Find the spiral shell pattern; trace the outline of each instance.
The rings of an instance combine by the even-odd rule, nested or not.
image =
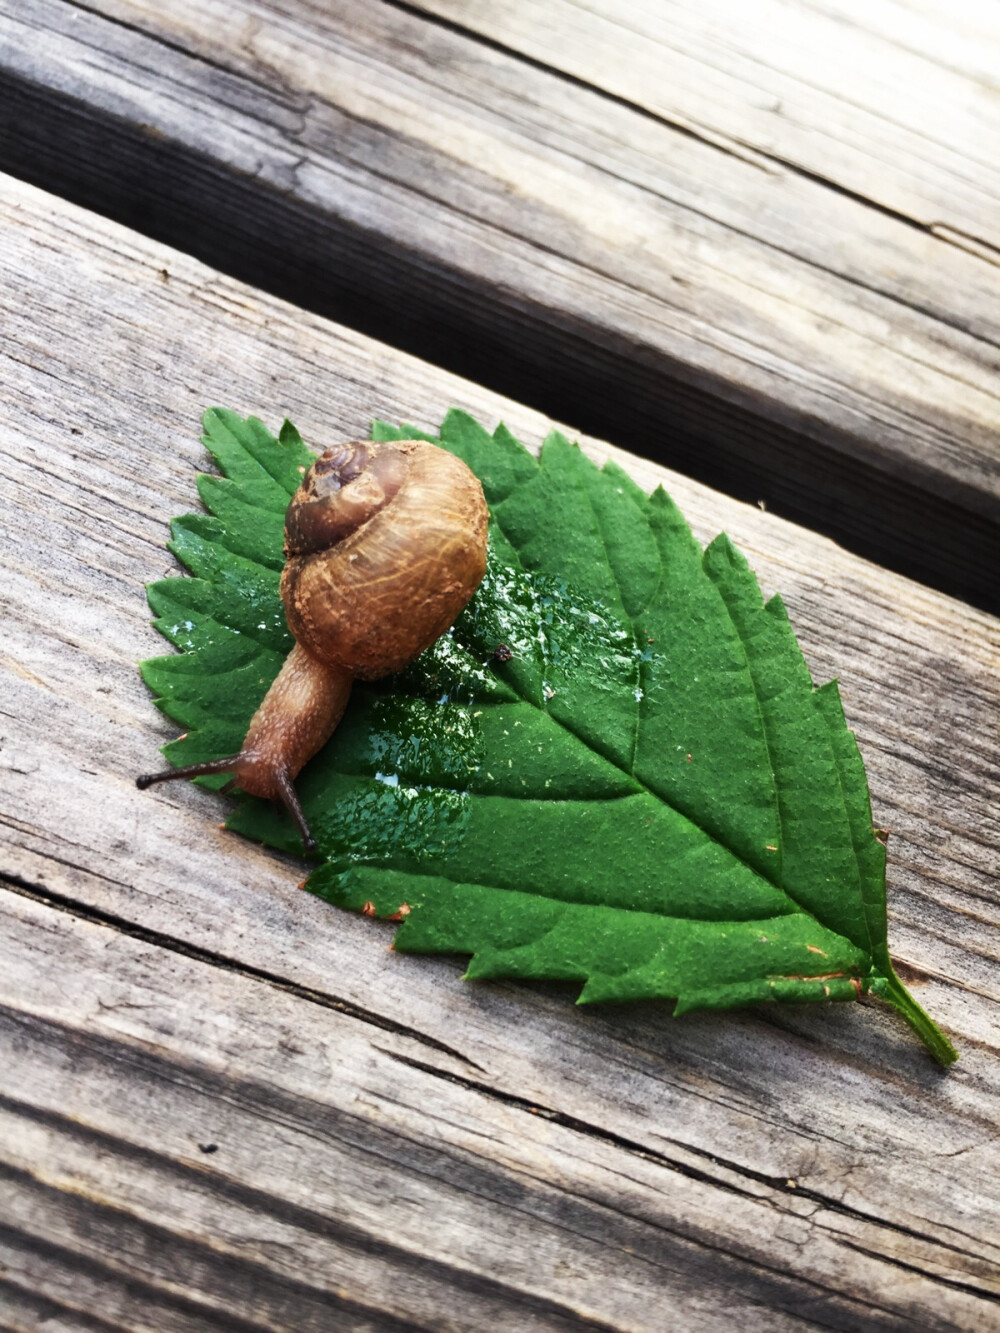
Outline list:
[[[344,668],[361,679],[374,679],[403,669],[447,630],[478,588],[486,566],[488,513],[479,480],[460,459],[428,441],[356,442],[327,450],[308,471],[286,514],[286,561],[281,587],[289,628],[299,643],[323,662]]]

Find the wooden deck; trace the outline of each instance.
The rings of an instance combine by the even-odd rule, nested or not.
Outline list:
[[[0,176],[0,1330],[61,1331],[344,1330],[1000,1330],[1000,956],[998,918],[1000,620],[940,588],[996,605],[998,224],[997,102],[989,90],[987,20],[926,4],[761,5],[761,24],[740,28],[736,6],[639,5],[626,27],[607,3],[263,4],[0,1],[0,113],[17,132],[0,142],[0,165],[49,187]],[[390,929],[299,893],[302,865],[220,831],[221,799],[185,785],[141,795],[132,784],[175,730],[156,713],[134,664],[164,647],[150,625],[142,585],[173,570],[166,524],[194,504],[199,412],[213,402],[297,424],[312,444],[363,434],[374,416],[434,426],[453,403],[538,445],[556,408],[646,452],[644,459],[585,436],[592,457],[615,456],[646,489],[664,481],[703,541],[728,530],[771,592],[781,589],[815,677],[837,676],[868,767],[877,821],[890,829],[890,945],[904,978],[961,1049],[960,1063],[940,1072],[889,1009],[875,1003],[671,1017],[663,1005],[578,1009],[564,987],[462,982],[462,961],[393,955]]]

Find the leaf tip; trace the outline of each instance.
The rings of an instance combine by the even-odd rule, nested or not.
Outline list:
[[[745,558],[735,545],[727,532],[722,531],[709,543],[705,550],[705,559],[710,560],[713,556],[724,560],[731,565],[735,565],[741,568],[747,564]]]
[[[285,417],[282,422],[278,436],[279,444],[287,448],[304,448],[304,442],[299,431],[289,418]]]
[[[236,414],[229,409],[218,406],[213,406],[204,411],[201,418],[201,424],[206,433],[211,434],[214,428],[218,426],[228,429]]]

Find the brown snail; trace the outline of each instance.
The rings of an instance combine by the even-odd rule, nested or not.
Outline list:
[[[233,784],[249,794],[282,802],[295,822],[307,851],[316,849],[293,783],[301,768],[330,738],[345,710],[354,678],[373,680],[402,670],[449,628],[480,584],[486,565],[488,513],[480,483],[463,461],[432,443],[409,441],[347,443],[327,449],[308,470],[285,515],[285,559],[280,588],[287,621],[296,643],[253,718],[239,754],[137,778],[140,789],[162,781],[232,772]]]

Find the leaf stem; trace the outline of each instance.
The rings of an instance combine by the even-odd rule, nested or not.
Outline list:
[[[947,1068],[959,1058],[958,1052],[945,1035],[906,989],[890,966],[885,981],[884,997],[896,1008],[921,1039],[939,1064]]]

